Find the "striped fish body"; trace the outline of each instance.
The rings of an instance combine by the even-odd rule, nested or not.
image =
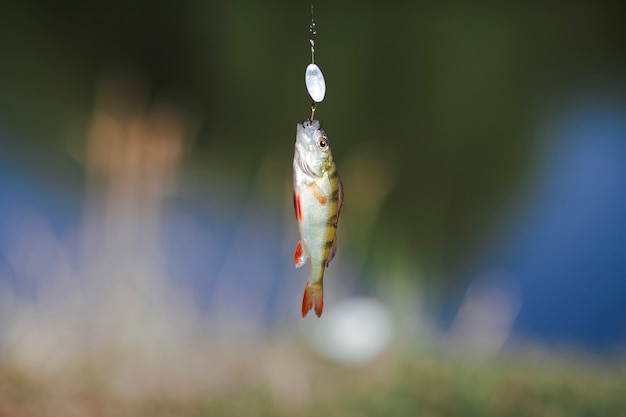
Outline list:
[[[336,230],[343,199],[343,191],[342,184],[332,157],[329,141],[318,121],[314,120],[298,124],[293,165],[294,205],[300,233],[300,239],[294,254],[295,266],[299,267],[309,262],[310,274],[306,284],[302,305],[302,314],[303,318],[313,307],[317,316],[321,316],[323,309],[323,278],[325,269],[336,254]]]

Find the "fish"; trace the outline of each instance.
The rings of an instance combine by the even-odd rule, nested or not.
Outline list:
[[[325,269],[335,256],[337,248],[337,225],[343,202],[343,186],[333,159],[329,140],[318,120],[307,120],[297,125],[296,138],[293,165],[293,200],[300,238],[294,253],[295,268],[299,268],[309,261],[309,276],[305,287],[302,304],[302,315],[303,319],[313,307],[315,314],[321,318],[324,305],[323,292],[323,281]]]

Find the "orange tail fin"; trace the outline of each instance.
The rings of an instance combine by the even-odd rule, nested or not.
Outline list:
[[[324,304],[323,297],[323,286],[320,284],[310,286],[308,280],[304,292],[302,307],[302,317],[304,318],[310,310],[314,307],[315,313],[317,317],[321,317],[323,309]]]

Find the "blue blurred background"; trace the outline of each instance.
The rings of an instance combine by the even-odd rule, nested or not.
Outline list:
[[[118,358],[137,353],[142,357],[174,357],[190,345],[219,346],[231,339],[257,341],[282,335],[296,339],[320,323],[300,319],[300,306],[307,270],[294,270],[291,257],[298,238],[291,200],[291,164],[296,125],[310,113],[302,76],[309,61],[309,3],[288,1],[95,2],[4,2],[0,8],[0,332],[3,360],[33,369],[64,367],[78,358],[87,360],[101,354]],[[526,345],[585,350],[599,356],[621,353],[626,345],[626,41],[623,9],[611,2],[585,2],[559,5],[512,3],[493,5],[409,2],[316,1],[317,61],[326,76],[327,95],[316,114],[324,123],[345,188],[338,252],[326,275],[326,324],[333,321],[332,309],[356,296],[376,300],[390,318],[380,323],[397,341],[485,356]]]

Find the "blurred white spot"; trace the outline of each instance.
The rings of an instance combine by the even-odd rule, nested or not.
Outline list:
[[[345,364],[360,364],[368,362],[381,353],[387,348],[392,339],[394,330],[392,315],[387,307],[377,300],[368,298],[353,298],[342,302],[324,312],[322,318],[318,320],[312,334],[312,343],[318,353],[327,358]]]

